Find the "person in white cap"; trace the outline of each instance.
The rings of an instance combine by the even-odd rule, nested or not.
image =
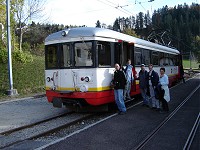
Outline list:
[[[148,98],[147,94],[148,80],[148,73],[145,69],[145,65],[143,64],[141,64],[141,69],[139,73],[139,84],[140,90],[143,100],[143,104],[144,106],[148,106]]]

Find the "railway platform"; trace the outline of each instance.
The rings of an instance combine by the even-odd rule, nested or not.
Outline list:
[[[66,109],[64,108],[60,109],[56,109],[49,103],[47,103],[47,101],[45,97],[38,98],[37,100],[33,98],[29,98],[28,96],[28,98],[12,100],[13,101],[8,101],[0,102],[0,114],[1,112],[0,119],[0,133],[23,126],[24,126],[52,117],[65,113],[66,113]]]
[[[79,131],[40,148],[39,149],[55,150],[56,149],[63,150],[67,149],[68,150],[80,149],[85,150],[122,150],[139,149],[170,150],[182,150],[185,146],[192,129],[195,121],[199,115],[200,107],[199,99],[200,95],[200,75],[197,76],[187,81],[185,84],[181,83],[175,86],[170,89],[171,100],[169,103],[170,112],[166,114],[161,114],[158,112],[149,108],[142,106],[142,104],[139,104],[129,109],[125,115],[118,115],[116,114],[109,118],[105,120],[86,128]],[[191,147],[199,150],[199,143],[196,136],[194,136],[194,142]],[[199,134],[199,126],[197,129]]]

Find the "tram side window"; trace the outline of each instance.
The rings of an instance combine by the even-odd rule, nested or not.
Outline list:
[[[153,50],[152,55],[152,59],[151,63],[154,65],[160,65],[158,63],[159,57],[159,53],[158,52],[154,52]]]
[[[164,54],[165,60],[164,66],[168,66],[169,64],[169,54],[164,53],[166,54]]]
[[[121,43],[115,43],[115,47],[114,50],[115,48],[114,55],[114,62],[116,63],[120,63],[120,60],[121,56],[120,58],[121,47]]]
[[[160,66],[166,66],[173,65],[173,63],[172,59],[171,59],[169,54],[165,53],[160,53]]]
[[[105,42],[99,41],[97,45],[98,55],[98,66],[101,67],[110,67],[111,65],[111,47],[110,42]]]
[[[79,43],[75,43],[75,49],[74,47],[75,53],[74,53],[75,55],[75,66],[91,66],[93,65],[92,52],[92,42],[83,42]]]
[[[141,54],[141,50],[139,48],[135,47],[135,65],[141,65],[142,63],[141,57],[142,59],[141,55],[142,56]]]
[[[169,65],[172,66],[174,65],[173,55],[171,54],[169,54]]]
[[[179,66],[181,60],[179,55],[173,55],[173,59],[174,65]]]
[[[150,64],[150,51],[148,50],[143,49],[143,63],[147,65]]]
[[[163,66],[165,63],[164,53],[163,52],[159,52],[159,60],[160,66]]]
[[[46,69],[56,68],[57,66],[57,52],[58,50],[57,45],[50,45],[46,46],[45,59],[46,57]]]
[[[61,55],[60,59],[61,67],[70,67],[70,46],[68,44],[65,44],[61,45],[61,54],[59,55]]]

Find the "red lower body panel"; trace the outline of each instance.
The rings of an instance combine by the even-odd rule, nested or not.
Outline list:
[[[113,90],[97,92],[79,92],[65,93],[61,93],[54,91],[47,90],[46,93],[47,98],[49,102],[52,102],[54,97],[58,98],[73,99],[84,99],[89,105],[93,105],[95,106],[110,103],[114,102],[114,92]],[[131,96],[135,95],[140,93],[140,91],[138,90],[134,91],[131,91]],[[136,89],[138,89],[137,87]]]
[[[169,77],[169,86],[170,88],[173,84],[174,83],[179,79],[178,76],[173,76]]]
[[[53,100],[53,98],[57,98],[74,99],[83,99],[90,105],[95,105],[93,106],[101,105],[114,102],[114,91],[112,90],[97,92],[78,92],[64,93],[60,93],[56,91],[51,90],[47,90],[46,93],[47,98],[49,102],[52,102]],[[130,95],[133,96],[139,94],[140,94],[139,85],[137,84],[134,88],[132,87],[133,90],[132,90]],[[171,86],[173,82],[175,82],[177,80],[177,76],[173,76],[169,77],[169,86]]]
[[[109,103],[114,102],[114,92],[113,90],[98,92],[79,92],[65,93],[61,93],[54,91],[47,90],[46,93],[47,98],[49,102],[52,102],[54,97],[58,98],[75,99],[84,99],[88,104],[93,105],[100,105]]]

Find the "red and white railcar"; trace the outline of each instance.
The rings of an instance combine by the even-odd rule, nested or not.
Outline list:
[[[69,106],[76,105],[80,106],[91,105],[95,106],[102,105],[114,102],[114,93],[110,86],[110,83],[113,77],[115,63],[126,64],[127,59],[132,59],[133,72],[136,79],[140,69],[140,65],[143,64],[147,65],[151,63],[154,65],[154,70],[158,72],[161,66],[164,66],[166,70],[166,74],[169,76],[170,84],[176,81],[180,76],[179,70],[180,58],[180,54],[178,50],[140,39],[114,31],[107,29],[97,28],[83,27],[81,28],[73,28],[54,33],[48,36],[45,40],[45,68],[46,90],[46,95],[49,102],[52,102],[55,107],[60,107],[63,105]],[[138,80],[135,79],[131,89],[131,96],[139,94]]]

